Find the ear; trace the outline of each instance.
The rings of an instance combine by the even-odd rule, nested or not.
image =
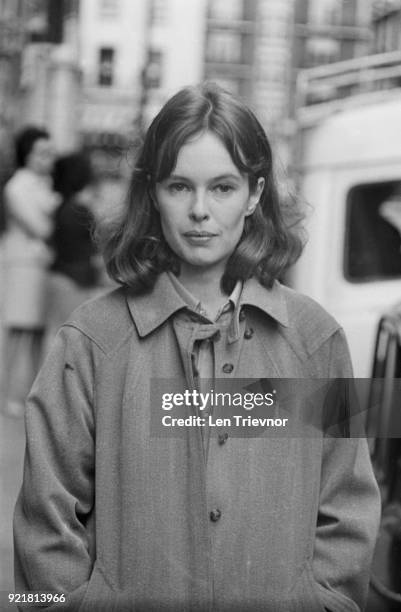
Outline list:
[[[246,216],[253,214],[256,208],[259,203],[265,184],[265,179],[262,177],[258,177],[257,184],[255,188],[248,198],[248,202],[246,210],[245,215]]]

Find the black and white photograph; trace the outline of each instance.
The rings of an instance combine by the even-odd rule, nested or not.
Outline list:
[[[40,610],[57,612],[401,612],[401,0],[0,0],[0,612]]]

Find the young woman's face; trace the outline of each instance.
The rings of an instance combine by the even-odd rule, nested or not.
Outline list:
[[[264,186],[264,179],[260,178],[254,192],[250,193],[248,178],[238,170],[220,139],[211,132],[204,132],[187,143],[180,149],[175,167],[170,176],[156,185],[156,205],[160,215],[163,234],[170,247],[181,260],[181,273],[191,273],[195,268],[206,267],[216,273],[221,279],[227,261],[235,249],[242,235],[245,217],[253,213],[257,205]]]
[[[25,165],[33,171],[41,175],[46,175],[51,173],[53,167],[55,155],[52,143],[49,138],[40,138],[35,141],[29,154],[26,159]]]

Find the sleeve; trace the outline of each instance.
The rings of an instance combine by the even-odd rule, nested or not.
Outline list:
[[[67,595],[65,604],[55,603],[46,609],[61,612],[76,612],[84,595],[94,561],[94,461],[93,368],[94,357],[92,342],[78,330],[67,326],[60,330],[28,397],[26,411],[26,446],[23,481],[14,515],[15,580],[17,592],[35,591],[52,592]]]
[[[326,437],[323,441],[323,452],[320,497],[313,562],[313,568],[320,598],[325,609],[331,612],[356,612],[364,609],[368,589],[370,568],[380,521],[380,494],[373,472],[369,455],[367,442],[365,438]],[[352,368],[344,333],[340,329],[331,340],[330,378],[352,377]]]
[[[5,196],[6,208],[9,216],[14,218],[19,225],[23,228],[25,232],[34,238],[45,240],[50,237],[52,230],[52,224],[50,214],[38,207],[33,205],[32,199],[36,195],[28,192],[26,186],[22,183],[13,182],[6,185],[5,190]]]

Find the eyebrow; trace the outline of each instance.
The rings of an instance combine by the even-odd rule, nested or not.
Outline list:
[[[226,173],[226,174],[219,175],[211,178],[210,182],[212,182],[230,179],[240,180],[242,176],[238,175],[230,173]],[[190,181],[192,180],[187,177],[181,175],[171,174],[170,176],[166,177],[166,180],[178,180],[187,181],[192,182]]]

